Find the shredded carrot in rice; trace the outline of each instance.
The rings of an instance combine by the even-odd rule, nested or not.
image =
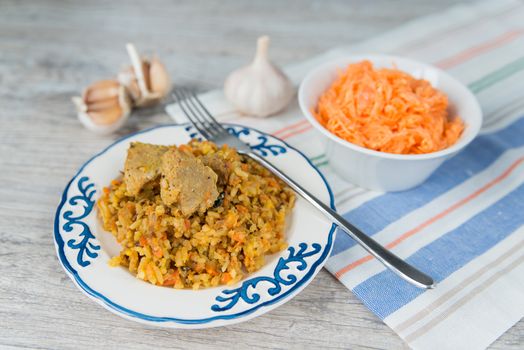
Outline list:
[[[448,115],[448,100],[446,95],[433,87],[427,80],[417,79],[406,73],[396,69],[374,69],[372,63],[366,60],[358,63],[349,65],[320,97],[314,115],[325,128],[342,139],[366,148],[389,153],[404,154],[418,154],[434,152],[444,149],[454,144],[463,132],[464,124],[459,117],[450,119]]]

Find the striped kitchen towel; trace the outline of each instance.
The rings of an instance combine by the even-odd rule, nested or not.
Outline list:
[[[326,265],[327,269],[358,296],[364,304],[415,349],[476,349],[485,348],[524,316],[524,21],[524,3],[513,0],[504,0],[457,6],[443,13],[416,20],[384,35],[351,47],[340,48],[285,69],[297,85],[307,71],[321,62],[348,54],[381,52],[405,56],[431,63],[446,70],[466,84],[476,95],[482,106],[485,120],[481,134],[461,153],[444,163],[426,183],[412,190],[398,193],[381,193],[364,190],[344,181],[331,172],[320,143],[310,125],[302,116],[296,103],[277,117],[266,119],[240,117],[225,100],[220,90],[202,95],[205,103],[220,121],[234,121],[263,130],[281,138],[303,151],[324,173],[334,190],[337,209],[349,220],[400,256],[435,277],[439,284],[435,290],[425,291],[413,287],[387,270],[344,234],[338,234],[332,255]],[[167,110],[179,123],[183,118],[173,104]]]

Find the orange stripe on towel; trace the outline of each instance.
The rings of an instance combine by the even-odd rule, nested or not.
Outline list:
[[[442,60],[434,64],[441,68],[447,69],[457,65],[494,48],[498,47],[515,39],[522,35],[524,31],[520,30],[508,32],[498,37],[493,40],[477,46],[475,46],[458,54]]]
[[[294,131],[291,132],[280,136],[281,139],[285,139],[304,133],[309,130],[312,129],[312,125],[310,124],[308,124],[301,129]]]
[[[277,131],[272,132],[272,135],[277,136],[282,133],[283,133],[288,130],[293,129],[307,123],[307,120],[304,119],[300,121],[289,125],[280,129],[276,130]]]
[[[470,201],[489,189],[509,176],[513,170],[515,170],[518,166],[524,162],[524,156],[517,160],[500,175],[463,199],[434,216],[416,227],[406,232],[396,239],[386,245],[386,248],[390,249],[395,247],[408,238],[414,235],[435,222],[443,218],[452,212]],[[345,274],[355,268],[373,259],[372,255],[368,255],[344,267],[335,273],[336,278],[340,278]]]

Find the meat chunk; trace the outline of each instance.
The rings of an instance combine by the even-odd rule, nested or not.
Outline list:
[[[201,161],[191,154],[181,151],[175,147],[171,147],[162,157],[161,169],[162,175],[160,183],[162,201],[167,205],[177,205],[183,215],[188,216],[197,211],[202,213],[214,204],[219,194],[217,187],[217,182],[218,176],[211,168],[205,165]]]
[[[168,150],[167,146],[154,145],[138,142],[133,142],[129,147],[125,164],[124,173],[124,181],[126,185],[128,193],[134,197],[138,194],[145,184],[155,179],[160,175],[161,161],[162,155]]]
[[[218,186],[225,186],[228,181],[230,173],[225,161],[223,158],[216,154],[209,154],[205,155],[201,158],[203,163],[203,164],[209,166],[218,176],[218,180],[217,182]]]

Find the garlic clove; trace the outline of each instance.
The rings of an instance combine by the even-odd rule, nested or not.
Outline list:
[[[87,104],[88,103],[94,102],[117,96],[118,95],[119,83],[113,80],[103,80],[96,82],[87,88],[84,92],[83,97]]]
[[[113,97],[102,100],[96,101],[89,103],[88,107],[88,111],[91,112],[91,111],[96,112],[101,111],[112,108],[114,105],[119,106],[119,100],[117,95]]]
[[[157,59],[159,58],[154,57],[151,62],[150,67],[150,89],[153,93],[157,93],[162,96],[166,96],[170,92],[172,85],[166,67]]]
[[[164,65],[156,58],[150,60],[140,57],[134,45],[128,43],[126,46],[132,65],[123,70],[119,75],[118,79],[128,90],[135,106],[140,107],[152,105],[157,103],[165,97],[171,91],[171,84],[168,72]]]
[[[120,83],[124,86],[128,92],[133,102],[141,98],[141,92],[132,67],[129,66],[119,73],[117,78]]]
[[[82,124],[90,130],[100,134],[105,134],[113,132],[120,128],[128,118],[131,110],[131,102],[128,94],[124,87],[114,80],[102,80],[87,87],[81,97],[74,97],[73,101],[76,106],[78,117]]]
[[[88,114],[94,124],[100,125],[104,125],[109,126],[121,119],[122,113],[122,108],[117,104],[104,109],[96,111],[89,111]]]
[[[146,91],[149,92],[151,91],[151,81],[150,68],[150,64],[148,60],[146,59],[142,59],[141,64],[141,69],[143,73],[143,77],[145,85]]]
[[[256,55],[252,63],[233,72],[228,76],[224,84],[224,92],[229,101],[241,112],[245,114],[260,117],[265,117],[277,113],[286,107],[294,96],[295,90],[289,78],[276,66],[268,58],[269,37],[263,36],[258,39]]]

